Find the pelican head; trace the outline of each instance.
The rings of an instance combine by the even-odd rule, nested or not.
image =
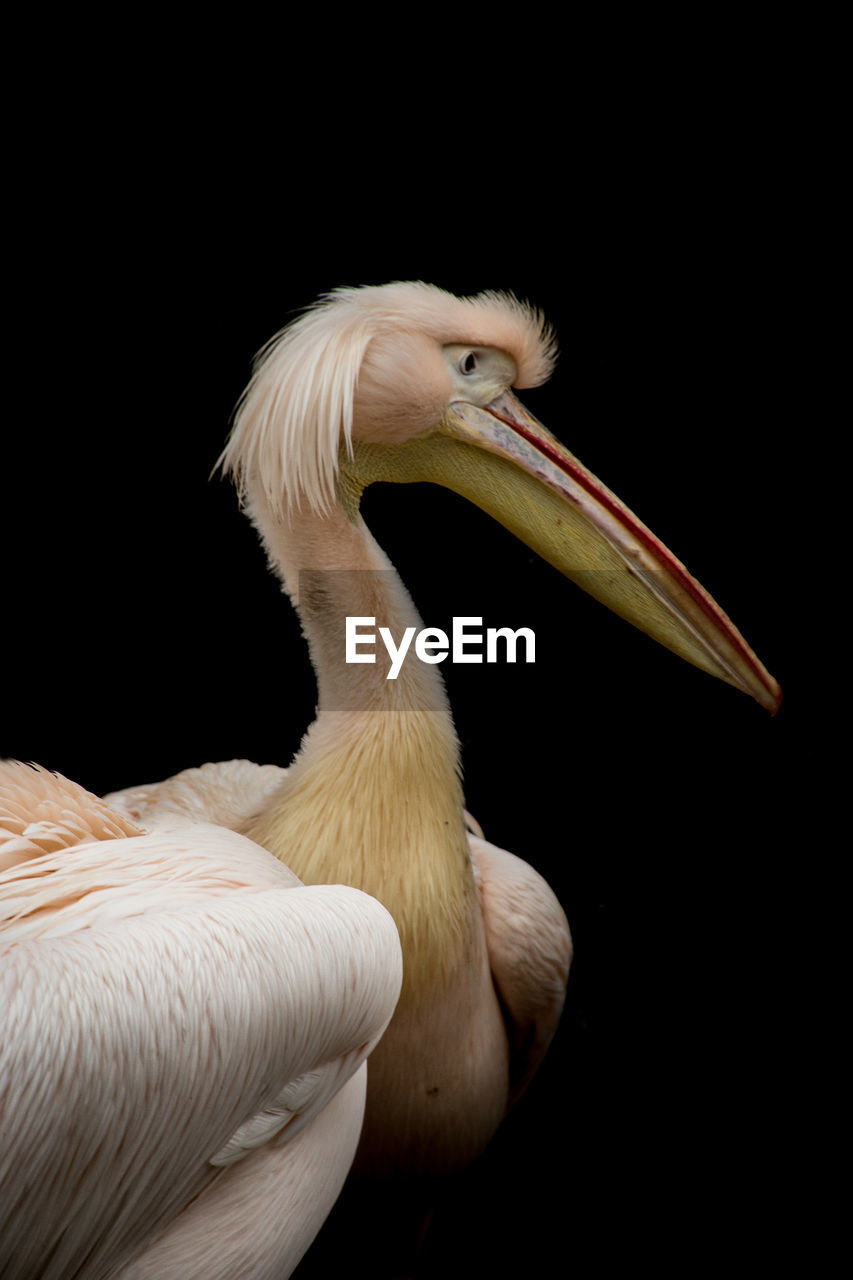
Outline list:
[[[220,463],[234,476],[251,504],[263,503],[272,517],[285,525],[307,512],[322,519],[338,508],[355,521],[362,492],[373,481],[434,482],[452,489],[485,510],[568,578],[681,657],[752,696],[774,713],[782,700],[779,687],[720,607],[646,526],[525,409],[512,390],[537,386],[549,377],[557,351],[553,333],[537,311],[509,295],[490,292],[462,299],[423,283],[396,283],[385,286],[335,290],[265,346],[236,414],[234,428]]]

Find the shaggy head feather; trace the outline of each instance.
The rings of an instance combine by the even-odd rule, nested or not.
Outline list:
[[[538,311],[508,294],[487,292],[463,299],[422,282],[400,282],[387,285],[337,289],[320,299],[313,307],[273,338],[257,355],[253,376],[238,405],[231,437],[217,464],[235,479],[244,498],[258,487],[277,517],[305,505],[321,514],[329,511],[334,499],[340,444],[351,450],[359,374],[373,344],[378,350],[412,339],[430,343],[437,357],[444,345],[455,344],[498,348],[512,357],[516,367],[515,387],[537,386],[549,377],[557,353],[554,335]],[[435,384],[420,397],[421,410],[441,414],[447,403],[436,405]],[[395,386],[383,387],[386,399],[395,393]],[[424,427],[417,420],[411,433]]]

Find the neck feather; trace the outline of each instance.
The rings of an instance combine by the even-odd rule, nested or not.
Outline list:
[[[476,899],[463,820],[458,745],[438,667],[422,663],[412,654],[405,660],[396,680],[386,679],[389,664],[383,645],[377,644],[375,664],[345,662],[345,617],[374,617],[376,630],[387,625],[398,644],[406,626],[422,626],[417,612],[400,579],[356,512],[351,517],[340,505],[329,515],[298,514],[278,521],[258,498],[250,512],[300,617],[318,680],[319,711],[277,796],[247,831],[308,883],[351,883],[378,898],[396,919],[406,958],[407,983],[432,981],[460,961],[469,946]]]

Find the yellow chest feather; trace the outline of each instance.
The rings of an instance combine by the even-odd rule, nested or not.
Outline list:
[[[452,754],[421,725],[402,724],[394,713],[382,713],[379,722],[370,722],[354,740],[316,742],[292,767],[276,800],[245,832],[288,865],[306,883],[346,883],[375,896],[391,912],[400,933],[404,959],[404,993],[430,986],[456,968],[469,948],[479,909],[463,821],[461,791]]]

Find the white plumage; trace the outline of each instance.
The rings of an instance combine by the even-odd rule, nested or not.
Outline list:
[[[356,1148],[364,1107],[365,1059],[391,1015],[400,984],[399,944],[393,923],[379,903],[343,885],[306,888],[275,858],[230,829],[166,812],[158,830],[129,836],[127,819],[67,780],[13,763],[0,764],[0,802],[8,835],[0,847],[17,858],[0,876],[0,1079],[3,1143],[0,1152],[0,1272],[5,1278],[126,1277],[279,1277],[290,1273],[337,1197]],[[253,769],[238,761],[215,772],[228,784]],[[24,840],[55,846],[55,851],[22,857]],[[70,842],[94,826],[102,838]],[[17,833],[25,809],[36,817]]]

